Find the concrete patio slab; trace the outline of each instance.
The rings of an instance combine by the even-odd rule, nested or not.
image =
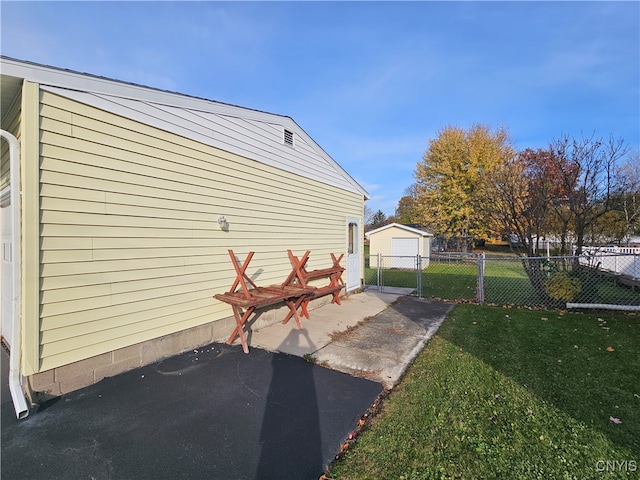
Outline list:
[[[328,304],[310,311],[310,319],[301,318],[303,329],[299,329],[292,318],[287,324],[278,323],[255,331],[251,330],[247,333],[247,340],[250,348],[260,348],[270,351],[277,351],[303,357],[307,355],[311,355],[331,342],[332,333],[341,332],[357,325],[366,319],[375,316],[401,297],[399,294],[382,294],[370,291],[364,291],[341,299],[341,305],[333,304]],[[233,344],[240,344],[237,338]]]
[[[413,297],[404,297],[358,327],[335,337],[333,341],[312,354],[316,361],[333,369],[379,382],[389,389],[394,386],[427,342],[435,333],[444,320],[446,315],[453,305],[426,299],[420,299]]]

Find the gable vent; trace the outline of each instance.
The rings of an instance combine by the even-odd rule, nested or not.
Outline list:
[[[290,131],[286,129],[284,129],[284,143],[287,145],[293,146],[293,132]]]

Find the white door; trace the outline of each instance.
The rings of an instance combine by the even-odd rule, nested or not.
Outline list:
[[[350,291],[361,287],[360,269],[361,265],[360,238],[360,230],[359,219],[353,218],[347,218],[347,236],[346,271],[346,291]]]
[[[391,264],[392,268],[400,268],[413,269],[416,265],[416,258],[419,253],[419,238],[392,238],[392,259]]]
[[[12,255],[12,240],[11,231],[12,221],[11,214],[12,212],[9,193],[4,191],[1,197],[4,201],[0,202],[1,240],[0,263],[1,272],[0,277],[0,301],[1,305],[0,310],[0,333],[9,347],[12,336],[12,298],[13,294],[12,271],[13,260]]]

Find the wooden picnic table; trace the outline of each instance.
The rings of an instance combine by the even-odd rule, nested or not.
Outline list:
[[[244,353],[249,352],[243,329],[244,325],[257,308],[284,302],[290,309],[287,319],[293,316],[298,326],[302,328],[295,301],[303,292],[296,288],[287,288],[275,286],[267,287],[259,287],[247,276],[246,271],[255,252],[249,252],[242,265],[232,250],[228,250],[229,255],[236,272],[236,277],[229,291],[222,294],[216,294],[215,298],[231,305],[236,322],[236,326],[226,343],[231,344],[237,335],[240,339]]]
[[[228,252],[236,273],[236,277],[229,291],[222,294],[215,294],[215,298],[230,305],[236,322],[236,326],[226,343],[230,344],[239,336],[244,353],[249,352],[244,332],[244,325],[257,308],[269,306],[282,302],[290,308],[282,323],[287,323],[293,316],[299,329],[303,328],[298,311],[299,307],[303,316],[309,319],[308,304],[310,300],[329,294],[333,295],[332,303],[340,303],[339,294],[344,285],[341,276],[344,269],[339,263],[343,256],[337,257],[332,253],[333,266],[325,269],[309,271],[305,268],[310,252],[306,252],[300,260],[288,249],[289,257],[293,266],[292,271],[282,284],[263,287],[258,286],[247,276],[246,271],[255,252],[249,252],[242,264],[236,257],[233,251],[229,248]],[[329,284],[322,287],[309,286],[308,281],[324,277],[329,278]]]
[[[333,296],[331,303],[335,303],[340,304],[340,292],[344,286],[342,275],[345,269],[339,265],[344,253],[337,257],[331,252],[331,256],[333,265],[328,268],[309,271],[305,268],[311,251],[306,251],[300,259],[289,249],[287,252],[293,267],[292,271],[282,284],[282,286],[298,285],[302,288],[311,290],[303,297],[299,299],[299,306],[301,306],[301,314],[309,319],[308,305],[311,300],[330,294]],[[308,282],[322,278],[328,278],[330,282],[326,285],[321,287],[310,286]]]

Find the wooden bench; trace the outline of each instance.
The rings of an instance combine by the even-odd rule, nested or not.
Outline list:
[[[236,326],[226,343],[231,344],[238,335],[245,353],[249,352],[243,328],[247,321],[257,308],[268,306],[283,302],[289,307],[289,313],[286,320],[293,316],[300,329],[303,327],[297,312],[298,306],[295,301],[303,294],[308,293],[300,289],[283,286],[259,287],[246,275],[246,270],[255,252],[249,252],[243,263],[238,260],[232,250],[228,250],[229,255],[236,272],[236,277],[229,291],[222,294],[217,294],[213,296],[219,300],[231,305],[236,322]]]
[[[345,269],[339,264],[344,255],[343,253],[338,258],[331,252],[332,266],[328,268],[309,271],[306,270],[306,264],[311,253],[307,250],[303,256],[299,258],[289,249],[287,252],[294,269],[283,283],[282,286],[293,285],[300,285],[302,288],[311,290],[300,300],[301,314],[309,319],[308,305],[310,301],[327,295],[333,295],[331,302],[340,305],[340,293],[344,286],[342,275]],[[307,282],[322,278],[327,278],[329,282],[326,286],[319,287],[310,286]]]
[[[229,255],[236,272],[236,277],[229,291],[222,294],[213,295],[217,299],[231,305],[236,323],[236,327],[227,341],[229,345],[239,336],[244,353],[249,353],[244,332],[244,325],[257,308],[270,306],[282,302],[288,306],[289,310],[282,323],[287,323],[293,316],[299,329],[303,328],[298,311],[301,307],[301,314],[309,319],[308,306],[309,301],[326,295],[333,295],[332,303],[340,303],[339,295],[344,285],[341,276],[344,269],[339,263],[343,256],[336,258],[332,252],[333,267],[307,272],[305,267],[310,251],[306,252],[302,259],[298,259],[289,249],[288,251],[293,267],[291,272],[282,284],[265,287],[259,287],[247,276],[246,270],[255,252],[250,252],[241,264],[232,250],[228,250]],[[319,278],[329,278],[329,284],[322,287],[308,286],[308,281]]]

